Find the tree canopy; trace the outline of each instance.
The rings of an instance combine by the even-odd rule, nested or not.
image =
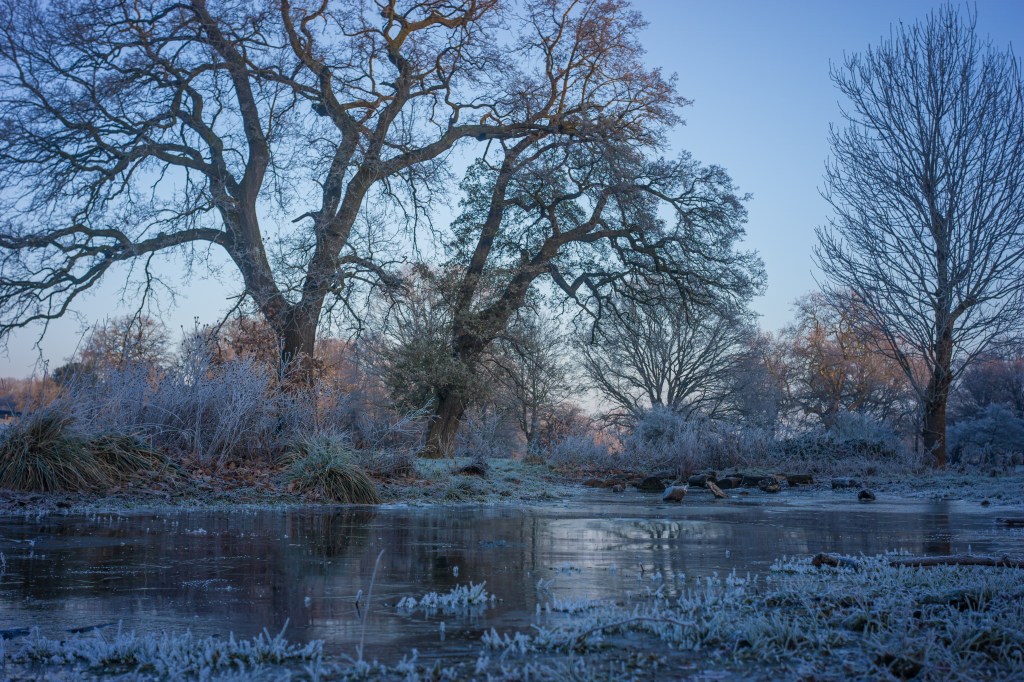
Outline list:
[[[395,284],[393,264],[404,257],[401,238],[430,221],[430,206],[447,192],[446,155],[459,144],[567,138],[583,133],[644,139],[650,119],[668,122],[681,102],[668,80],[639,62],[635,37],[642,21],[625,3],[590,0],[406,0],[227,3],[109,0],[6,3],[0,12],[0,187],[5,218],[0,223],[0,333],[60,316],[120,263],[137,265],[145,298],[157,283],[152,259],[176,251],[189,269],[224,254],[238,272],[238,293],[255,306],[281,338],[284,356],[312,355],[322,314],[350,302],[353,288]]]

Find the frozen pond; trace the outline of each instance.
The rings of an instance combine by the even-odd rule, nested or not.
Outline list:
[[[377,555],[383,551],[365,632],[366,657],[391,660],[414,646],[426,657],[439,649],[440,621],[446,620],[444,650],[450,655],[476,641],[486,628],[529,627],[537,604],[553,598],[613,598],[638,589],[658,571],[672,587],[681,575],[764,573],[775,558],[826,551],[854,554],[903,549],[919,554],[1020,552],[1021,532],[995,526],[997,512],[966,501],[906,501],[859,504],[848,495],[802,492],[716,501],[694,493],[681,505],[662,504],[657,496],[589,490],[570,502],[520,508],[497,506],[333,508],[251,511],[210,511],[0,519],[0,549],[6,561],[0,584],[0,630],[36,627],[56,638],[69,629],[114,622],[141,632],[191,629],[193,633],[251,636],[265,627],[276,632],[288,621],[287,637],[294,641],[322,639],[329,654],[353,653],[363,631],[355,597],[367,594]],[[470,581],[481,582],[502,601],[472,618],[401,613],[394,605],[403,597],[445,591]]]

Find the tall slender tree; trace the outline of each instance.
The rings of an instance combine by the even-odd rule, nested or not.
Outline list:
[[[580,389],[575,379],[565,331],[559,328],[555,320],[540,311],[527,308],[521,311],[499,343],[499,349],[494,358],[497,369],[496,375],[503,389],[503,399],[525,438],[528,452],[537,451],[544,435],[551,432],[560,412],[564,413],[571,396]]]
[[[977,36],[975,15],[946,6],[913,25],[898,25],[878,46],[849,56],[832,70],[832,78],[848,103],[842,112],[847,126],[831,131],[832,158],[826,169],[824,195],[835,213],[828,226],[820,229],[816,258],[829,281],[829,294],[864,311],[867,322],[885,341],[883,348],[901,365],[920,403],[922,442],[940,468],[946,464],[946,412],[950,386],[971,360],[1006,336],[1024,318],[1024,97],[1019,62],[1010,50],[1001,50]]]

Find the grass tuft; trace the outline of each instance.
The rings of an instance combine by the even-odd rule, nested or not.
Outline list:
[[[356,455],[345,443],[328,437],[308,437],[297,440],[285,453],[284,460],[289,464],[285,476],[289,489],[303,494],[314,501],[350,504],[378,504],[382,501],[374,483],[363,467],[355,461]]]
[[[468,613],[475,610],[479,611],[493,605],[497,600],[496,596],[490,593],[485,589],[486,581],[476,584],[458,585],[446,593],[429,592],[418,599],[413,597],[406,597],[400,600],[396,606],[398,610],[408,613],[413,613],[418,610],[422,611],[428,615],[436,614],[439,610],[447,614]]]
[[[0,444],[0,487],[19,491],[38,492],[90,491],[103,487],[107,482],[107,470],[88,446],[87,441],[71,431],[71,419],[56,412],[46,411],[27,416],[7,429]]]
[[[164,456],[146,447],[134,437],[126,435],[104,434],[87,439],[74,430],[72,418],[53,409],[29,415],[6,430],[0,443],[0,488],[29,492],[90,492],[159,476],[168,471],[169,464]]]
[[[167,476],[178,476],[178,468],[171,464],[167,457],[147,446],[135,436],[120,434],[102,434],[87,440],[88,447],[106,470],[109,483],[116,484],[127,484],[139,481],[153,480]]]

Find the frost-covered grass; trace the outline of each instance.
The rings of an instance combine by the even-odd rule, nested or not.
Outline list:
[[[401,481],[392,481],[381,487],[385,501],[435,504],[536,502],[570,497],[577,489],[566,477],[554,473],[546,466],[510,459],[495,459],[488,462],[486,477],[458,474],[459,469],[473,462],[469,457],[438,460],[416,459],[411,477]]]
[[[309,503],[311,499],[294,486],[288,491],[289,477],[285,466],[278,464],[276,469],[251,467],[221,472],[221,478],[204,474],[192,480],[182,475],[171,487],[123,489],[120,493],[102,496],[73,493],[34,495],[0,491],[0,515],[35,516],[48,514],[111,513],[189,508],[194,509],[288,508]],[[503,459],[490,461],[486,478],[457,474],[459,469],[473,461],[467,458],[439,460],[408,459],[408,470],[396,475],[380,475],[377,470],[388,463],[371,459],[374,454],[384,457],[387,451],[371,453],[356,451],[350,453],[358,465],[371,473],[381,502],[411,504],[509,504],[541,502],[568,498],[580,492],[578,485],[544,465],[525,463],[521,460]],[[319,501],[328,502],[324,495]]]
[[[471,582],[467,585],[459,585],[446,593],[430,592],[417,599],[413,597],[405,597],[398,602],[397,607],[400,611],[411,613],[420,611],[428,615],[432,615],[438,612],[453,614],[468,613],[480,611],[494,604],[496,600],[496,596],[486,591],[484,582],[477,584]]]
[[[6,645],[4,664],[22,664],[37,668],[52,669],[55,675],[70,671],[97,676],[128,675],[137,679],[210,679],[233,673],[255,676],[269,672],[263,669],[276,667],[278,677],[284,668],[307,666],[319,667],[322,663],[322,643],[317,641],[302,645],[289,643],[282,632],[272,636],[266,631],[252,639],[197,637],[188,632],[181,634],[138,634],[119,630],[111,636],[105,636],[100,630],[59,640],[42,636],[36,629],[24,640]]]
[[[680,585],[672,595],[663,590],[648,591],[645,598],[621,605],[597,604],[553,625],[538,625],[532,633],[488,631],[483,640],[485,648],[504,661],[586,656],[599,674],[601,661],[614,660],[625,650],[660,652],[657,668],[678,666],[681,671],[700,660],[704,669],[717,669],[744,678],[796,679],[813,672],[816,679],[1013,679],[1024,667],[1024,571],[970,567],[900,568],[890,566],[888,556],[859,559],[859,570],[814,569],[807,559],[778,561],[767,578],[707,578]]]
[[[447,660],[442,649],[422,661],[415,650],[394,664],[347,658],[325,659],[318,643],[299,646],[269,635],[242,641],[189,636],[83,635],[59,642],[35,635],[6,643],[5,672],[16,674],[32,663],[34,679],[57,679],[71,671],[125,673],[127,679],[451,680],[661,680],[668,679],[845,680],[1014,680],[1024,668],[1024,570],[958,566],[923,568],[892,566],[892,555],[856,558],[848,568],[815,568],[809,558],[779,560],[764,577],[644,578],[644,589],[607,601],[555,601],[537,610],[532,628],[507,632],[494,627],[483,634],[476,650]],[[398,608],[424,611],[428,617],[448,607],[464,610],[494,600],[481,585],[470,584],[446,593],[406,599]]]

